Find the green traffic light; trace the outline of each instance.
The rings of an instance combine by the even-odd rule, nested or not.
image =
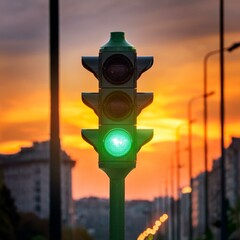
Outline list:
[[[111,155],[115,157],[121,157],[127,154],[130,150],[132,146],[132,141],[133,141],[131,136],[126,130],[118,128],[114,128],[116,129],[113,129],[107,133],[104,139],[104,146],[107,152]]]

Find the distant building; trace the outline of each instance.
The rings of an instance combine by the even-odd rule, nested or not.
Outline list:
[[[87,198],[83,198],[75,201],[76,217],[77,217],[76,224],[80,226],[85,228],[95,239],[100,240],[105,240],[109,238],[109,200],[100,198],[92,197]],[[152,202],[143,200],[135,200],[131,201],[125,201],[125,239],[136,239],[148,226],[149,222],[151,218],[151,212]]]
[[[134,200],[130,201],[126,201],[125,208],[125,220],[126,228],[125,239],[137,239],[138,236],[145,230],[149,223],[151,216],[151,212],[152,202],[145,200]]]
[[[225,151],[225,168],[226,198],[230,206],[233,207],[240,196],[240,138],[233,137],[231,142],[229,146]],[[213,233],[216,238],[220,238],[220,232],[221,210],[221,164],[221,157],[215,160],[214,160],[212,169],[209,173],[209,222]]]
[[[232,140],[231,144],[229,146],[226,150],[226,197],[228,200],[231,207],[232,207],[236,204],[237,200],[237,199],[240,195],[240,138],[237,138],[233,137]]]
[[[181,213],[181,240],[185,240],[189,239],[189,217],[190,195],[189,193],[185,193],[181,195],[181,202],[180,200],[181,207],[180,205]]]
[[[87,198],[83,198],[75,201],[76,216],[76,220],[75,224],[85,228],[94,238],[94,239],[103,240],[108,238],[109,226],[109,200],[95,197],[91,197]]]
[[[192,199],[192,215],[193,233],[193,237],[195,238],[202,235],[204,232],[204,207],[204,174],[206,173],[202,173],[197,176],[197,177],[193,179]]]
[[[170,238],[173,231],[173,227],[171,219],[172,202],[172,198],[171,198],[167,196],[165,197],[160,197],[154,198],[154,200],[152,204],[152,219],[149,225],[149,227],[153,226],[156,220],[159,220],[159,216],[160,218],[163,214],[167,214],[169,218],[161,227],[159,230],[159,232],[163,235],[167,237],[165,238]]]
[[[15,200],[15,203],[19,211],[24,212],[32,212],[42,218],[49,218],[49,141],[44,142],[34,142],[32,147],[23,147],[17,154],[4,155],[0,155],[0,166],[3,170],[3,177],[5,183],[10,190],[12,195]],[[65,151],[61,151],[61,159],[62,163],[61,168],[61,183],[62,205],[62,220],[67,223],[70,221],[69,217],[69,213],[72,212],[73,205],[72,198],[72,181],[71,170],[75,163],[66,153]]]
[[[208,195],[209,213],[209,224],[212,225],[216,224],[220,219],[221,217],[221,207],[220,209],[221,203],[221,187],[220,168],[220,161],[219,159],[215,159],[213,162],[212,170],[209,173],[208,181],[209,185],[208,187],[209,191]]]

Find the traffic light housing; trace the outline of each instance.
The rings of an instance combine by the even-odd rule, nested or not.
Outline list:
[[[153,57],[137,57],[135,48],[125,40],[124,32],[112,32],[109,42],[101,47],[99,52],[99,56],[91,57],[82,57],[82,65],[88,70],[93,73],[99,82],[99,93],[82,93],[82,101],[96,113],[99,118],[99,129],[82,129],[82,133],[83,139],[92,145],[99,155],[99,167],[103,169],[110,168],[123,168],[128,167],[133,169],[136,165],[136,157],[137,153],[144,144],[151,140],[153,133],[152,129],[136,129],[137,117],[143,108],[147,107],[153,101],[153,93],[137,93],[137,81],[141,74],[150,68],[153,63]]]

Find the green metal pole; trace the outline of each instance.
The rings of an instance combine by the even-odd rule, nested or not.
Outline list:
[[[121,177],[117,178],[110,178],[110,240],[124,240],[125,236],[125,177]]]
[[[128,162],[117,162],[119,163],[108,161],[103,162],[99,162],[99,166],[108,176],[110,180],[110,213],[109,226],[110,240],[125,240],[125,179],[129,172],[136,167],[136,161]]]

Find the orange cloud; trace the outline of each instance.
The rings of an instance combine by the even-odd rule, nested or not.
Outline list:
[[[98,169],[97,153],[81,137],[81,128],[98,128],[98,118],[81,100],[81,92],[98,92],[98,82],[92,74],[82,67],[80,57],[84,55],[98,56],[99,47],[108,41],[110,30],[125,30],[127,40],[136,46],[138,55],[154,55],[154,66],[138,79],[138,92],[154,92],[154,102],[142,112],[138,118],[138,128],[154,128],[154,136],[151,142],[144,146],[138,155],[137,168],[127,177],[126,198],[151,198],[163,192],[164,181],[169,178],[170,163],[175,151],[175,130],[178,125],[187,120],[187,102],[193,97],[203,92],[203,58],[209,51],[219,48],[218,30],[217,3],[205,1],[188,1],[184,3],[178,0],[160,1],[129,1],[125,4],[104,0],[96,5],[95,0],[86,2],[74,1],[64,2],[61,18],[60,79],[60,107],[61,139],[63,147],[78,161],[73,173],[74,198],[95,194],[102,197],[108,195],[108,180],[105,174]],[[49,81],[48,28],[46,15],[48,6],[39,2],[29,4],[23,11],[19,11],[20,5],[15,7],[11,1],[6,1],[0,9],[5,9],[0,17],[0,25],[4,30],[0,38],[0,73],[1,77],[0,100],[0,152],[16,152],[21,145],[27,145],[34,140],[44,140],[49,138],[49,112],[50,102]],[[225,90],[226,96],[226,146],[230,140],[230,136],[240,135],[239,124],[240,113],[239,102],[239,54],[234,52],[225,54],[226,76]],[[219,156],[219,60],[217,55],[209,59],[208,72],[208,89],[216,94],[209,99],[209,123],[208,130],[210,159]],[[194,175],[203,170],[203,123],[202,119],[203,109],[202,101],[194,102],[193,116],[196,121],[193,125],[193,141]],[[225,19],[227,23],[225,41],[227,46],[239,40],[238,25],[240,17],[237,11],[240,6],[238,0],[233,0],[230,5],[226,3],[227,14]],[[187,174],[188,160],[186,149],[181,154],[181,161],[184,166],[182,170],[182,184],[188,182]],[[187,129],[181,129],[181,147],[187,148]]]

